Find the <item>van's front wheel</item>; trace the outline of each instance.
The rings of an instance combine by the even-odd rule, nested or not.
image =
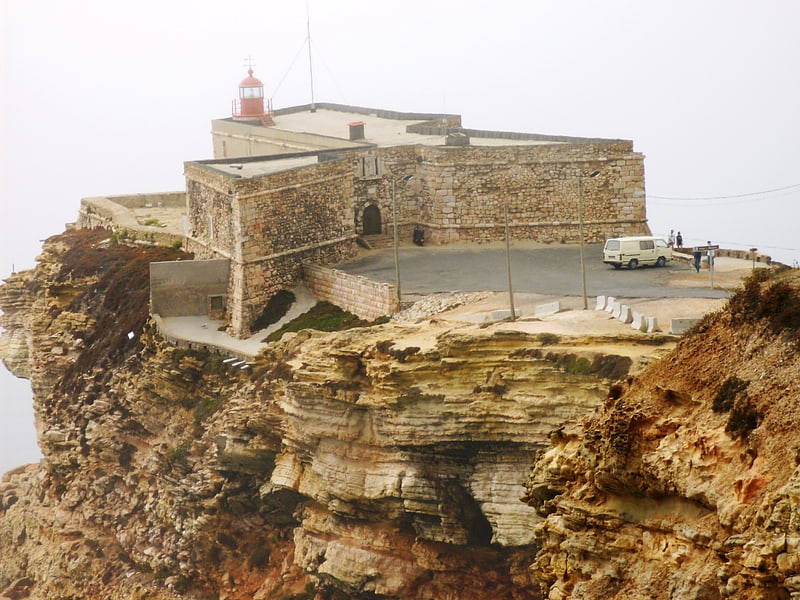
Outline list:
[[[664,267],[666,263],[666,258],[662,256],[658,257],[656,264],[657,267]]]
[[[628,267],[631,269],[637,269],[638,267],[639,261],[636,259],[631,259],[628,264]]]

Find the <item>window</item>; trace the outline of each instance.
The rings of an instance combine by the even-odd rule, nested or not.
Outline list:
[[[654,244],[653,240],[644,240],[640,241],[640,249],[643,250],[653,250],[654,248]]]
[[[209,307],[210,311],[224,311],[225,307],[225,295],[212,295],[208,297]]]
[[[244,99],[257,98],[263,98],[263,87],[245,87],[240,89],[240,97]]]

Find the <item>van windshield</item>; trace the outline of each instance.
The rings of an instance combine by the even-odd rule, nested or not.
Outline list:
[[[620,241],[618,240],[607,240],[605,247],[606,250],[611,251],[616,251],[620,249]]]

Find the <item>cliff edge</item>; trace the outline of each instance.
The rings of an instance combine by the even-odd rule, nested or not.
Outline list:
[[[538,549],[534,526],[542,520],[534,508],[520,501],[530,467],[549,443],[549,432],[601,405],[612,383],[637,371],[673,342],[662,337],[601,338],[534,334],[469,323],[431,319],[417,324],[390,323],[329,334],[305,330],[266,346],[248,370],[235,367],[221,355],[172,346],[160,338],[148,318],[148,262],[182,259],[180,251],[115,243],[107,230],[77,230],[47,240],[36,270],[13,275],[0,289],[3,334],[0,355],[16,375],[31,378],[42,463],[9,471],[0,484],[0,598],[141,598],[427,599],[431,598],[535,600],[543,595],[531,569]]]
[[[721,311],[709,315],[682,340],[673,353],[622,385],[614,386],[598,412],[554,432],[552,448],[541,458],[528,481],[526,498],[545,520],[537,526],[536,538],[541,548],[532,569],[547,598],[555,599],[776,599],[800,598],[800,455],[798,399],[800,395],[800,278],[795,270],[773,278],[765,271],[756,273]]]

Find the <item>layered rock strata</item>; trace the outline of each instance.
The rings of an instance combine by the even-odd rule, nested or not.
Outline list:
[[[6,474],[0,493],[0,595],[13,598],[328,598],[491,598],[536,599],[541,594],[529,566],[534,562],[536,511],[520,501],[528,471],[552,429],[600,405],[611,382],[630,370],[631,358],[594,350],[590,340],[563,340],[453,323],[391,324],[330,334],[304,331],[267,346],[248,371],[232,367],[217,355],[171,347],[147,324],[147,263],[181,257],[174,251],[114,245],[103,231],[76,231],[48,240],[35,272],[16,274],[1,289],[4,363],[32,380],[42,463]]]
[[[724,311],[706,317],[678,346],[675,351],[624,386],[614,387],[599,413],[560,429],[552,436],[553,446],[539,461],[527,485],[527,500],[545,519],[537,527],[536,538],[541,547],[532,569],[548,599],[672,600],[737,598],[741,600],[800,599],[800,455],[798,398],[800,394],[800,279],[794,271],[769,280],[762,271],[731,299]]]

